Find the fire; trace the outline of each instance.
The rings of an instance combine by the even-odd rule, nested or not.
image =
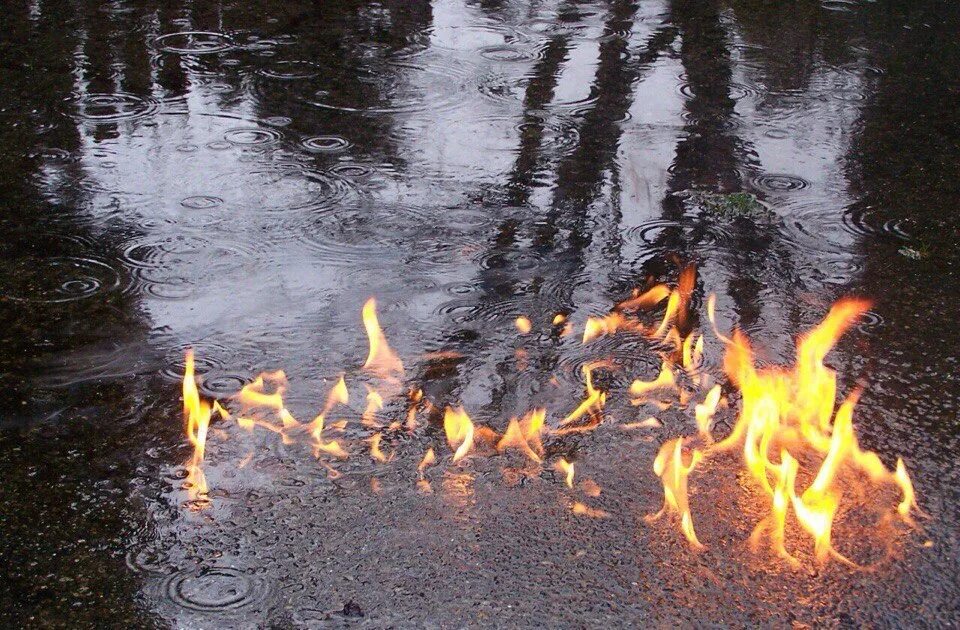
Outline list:
[[[444,416],[444,427],[449,446],[454,452],[453,462],[457,462],[464,458],[473,448],[474,436],[474,425],[469,417],[462,407],[455,409],[447,406]]]
[[[497,444],[497,451],[502,452],[509,448],[513,448],[519,450],[536,463],[542,462],[543,449],[540,438],[546,414],[545,409],[535,409],[524,417],[522,422],[513,417],[510,422],[506,431]]]
[[[518,316],[515,321],[515,325],[518,331],[522,334],[527,334],[531,332],[532,328],[532,324],[529,318],[522,316]]]
[[[785,547],[785,527],[790,514],[813,540],[815,558],[822,562],[832,557],[850,563],[832,547],[832,530],[842,496],[841,472],[848,469],[873,484],[891,484],[899,488],[902,497],[896,512],[908,523],[916,506],[913,488],[901,459],[893,472],[886,468],[875,453],[861,450],[854,431],[852,417],[859,393],[855,392],[837,407],[837,374],[822,362],[841,336],[869,307],[867,301],[849,298],[836,302],[820,325],[798,340],[796,365],[791,369],[777,366],[756,369],[749,341],[737,330],[728,343],[723,368],[742,395],[742,408],[731,433],[714,446],[710,423],[720,400],[720,388],[716,385],[696,408],[697,425],[708,446],[700,449],[691,446],[686,463],[683,456],[685,440],[677,439],[663,444],[653,469],[663,482],[665,498],[661,513],[672,512],[680,515],[682,532],[694,547],[702,547],[695,533],[687,495],[688,478],[699,462],[719,452],[740,449],[745,467],[751,478],[770,498],[770,512],[755,528],[750,542],[755,548],[765,536],[774,552],[795,565],[798,561]],[[801,462],[820,460],[812,469],[813,481],[804,489],[797,488]]]
[[[573,488],[573,483],[575,472],[574,464],[568,461],[564,458],[560,458],[555,465],[555,469],[565,477],[565,483],[569,488]]]
[[[207,494],[208,490],[206,478],[201,465],[204,458],[207,434],[211,416],[211,408],[208,403],[200,399],[195,376],[194,359],[194,354],[192,350],[187,350],[185,360],[185,371],[182,383],[183,407],[187,425],[186,430],[188,439],[194,448],[192,456],[187,468],[188,473],[187,482],[190,499],[194,500]]]
[[[404,372],[402,362],[389,346],[379,323],[376,311],[376,301],[373,297],[364,304],[362,311],[362,319],[369,341],[369,352],[363,368],[386,380],[401,378]]]
[[[747,541],[754,550],[764,545],[793,566],[800,564],[786,533],[797,531],[810,539],[813,557],[820,562],[835,559],[853,565],[833,547],[833,528],[845,512],[844,490],[854,483],[869,491],[882,485],[898,492],[899,499],[892,513],[910,525],[918,511],[915,491],[902,459],[890,470],[875,453],[861,449],[852,422],[860,391],[839,400],[837,373],[823,362],[838,340],[870,306],[865,300],[849,298],[838,301],[819,325],[798,339],[795,365],[757,367],[749,340],[740,330],[727,337],[717,331],[715,296],[706,299],[708,321],[725,348],[723,370],[729,381],[719,385],[704,359],[705,337],[693,328],[691,305],[698,280],[692,264],[682,269],[675,287],[656,283],[615,305],[607,315],[586,319],[583,342],[624,330],[645,336],[660,359],[660,370],[653,380],[634,379],[625,393],[633,405],[651,404],[692,414],[697,433],[665,441],[652,464],[665,492],[662,507],[649,521],[673,515],[691,548],[705,547],[696,533],[689,491],[693,473],[704,470],[704,462],[726,452],[743,464],[744,476],[762,492],[765,512]],[[309,446],[333,479],[341,475],[325,457],[348,458],[348,447],[362,447],[374,462],[403,461],[406,438],[440,417],[454,463],[461,463],[468,455],[517,452],[528,460],[522,475],[538,475],[551,466],[570,489],[574,488],[575,466],[566,457],[555,458],[553,444],[544,449],[544,433],[551,439],[594,430],[601,425],[609,392],[594,385],[598,367],[618,369],[613,360],[597,358],[581,366],[585,392],[553,429],[546,427],[547,409],[538,407],[509,420],[502,434],[485,424],[475,425],[462,406],[440,406],[414,384],[402,384],[403,364],[388,344],[377,317],[375,300],[371,297],[363,307],[362,318],[369,342],[369,353],[362,369],[378,379],[377,388],[366,384],[365,408],[328,421],[335,408],[350,404],[345,376],[339,376],[313,420],[302,424],[284,404],[289,381],[282,370],[263,372],[227,401],[233,413],[218,402],[200,398],[193,353],[187,351],[182,389],[187,438],[193,448],[185,485],[192,499],[206,496],[208,489],[203,465],[212,415],[250,431],[264,429],[278,436],[284,444]],[[727,435],[714,437],[715,417],[739,398],[741,406]],[[433,448],[428,448],[417,464],[417,485],[423,493],[433,492],[425,470],[438,462]],[[662,428],[664,424],[655,416],[618,425],[625,431]],[[574,513],[600,519],[610,514],[575,501],[569,505]],[[554,333],[566,334],[571,325],[568,313],[553,316]],[[601,489],[589,479],[579,479],[578,492],[595,497]],[[639,314],[665,304],[659,322],[641,322]],[[520,334],[532,331],[531,319],[522,316],[514,321]],[[401,409],[398,416],[387,420],[385,409]],[[337,431],[349,444],[328,438]],[[548,380],[557,389],[562,383],[554,376]],[[455,356],[445,350],[428,356]],[[363,438],[347,428],[353,422]]]
[[[590,421],[587,425],[557,429],[556,433],[575,432],[589,429],[598,425],[601,420],[601,414],[606,401],[606,392],[594,387],[592,377],[593,370],[601,365],[600,363],[589,363],[582,366],[582,371],[585,380],[586,396],[582,402],[560,422],[560,428],[570,424],[584,416],[588,417]]]

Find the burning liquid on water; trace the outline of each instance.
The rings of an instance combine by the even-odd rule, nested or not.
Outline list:
[[[633,380],[626,393],[632,405],[694,410],[689,436],[664,441],[652,465],[663,486],[663,507],[646,519],[674,518],[691,548],[706,546],[696,533],[696,506],[691,505],[690,486],[704,462],[721,454],[736,454],[745,476],[762,492],[765,512],[747,542],[754,551],[765,545],[792,566],[801,564],[795,552],[787,549],[787,528],[798,526],[812,541],[814,558],[821,563],[833,559],[854,565],[832,545],[832,529],[842,511],[845,487],[854,484],[861,489],[884,486],[895,488],[901,498],[889,513],[911,526],[918,511],[913,487],[902,459],[890,470],[875,453],[861,449],[852,423],[859,390],[838,403],[837,374],[823,362],[840,337],[869,307],[866,301],[849,297],[836,302],[822,322],[798,340],[795,366],[757,368],[749,340],[740,330],[727,337],[716,329],[713,295],[707,302],[708,320],[725,349],[723,370],[727,380],[719,382],[703,368],[704,336],[693,329],[689,304],[697,278],[693,265],[682,269],[676,287],[658,284],[637,291],[602,317],[588,317],[584,325],[583,345],[605,335],[640,335],[652,342],[661,359],[660,373],[652,381]],[[287,408],[283,399],[289,385],[283,370],[263,373],[227,401],[204,401],[199,396],[192,352],[188,352],[182,390],[187,437],[193,447],[185,485],[191,500],[203,507],[208,491],[203,464],[210,422],[213,416],[251,432],[260,429],[276,434],[284,444],[307,443],[333,476],[340,474],[327,462],[363,452],[376,463],[391,463],[396,453],[384,446],[387,436],[418,431],[427,421],[442,424],[450,465],[461,465],[472,456],[514,453],[535,468],[550,467],[568,488],[575,489],[575,462],[546,454],[544,440],[593,431],[610,420],[604,416],[608,392],[595,385],[593,373],[598,367],[613,367],[610,359],[600,358],[583,366],[584,397],[553,413],[540,407],[509,421],[503,434],[474,422],[462,405],[439,409],[415,386],[403,393],[404,367],[380,326],[373,298],[362,308],[362,320],[369,342],[369,353],[362,368],[377,385],[367,385],[365,408],[359,421],[366,436],[363,440],[344,440],[347,421],[331,419],[338,407],[349,404],[350,395],[343,375],[332,385],[319,412],[311,421],[299,421]],[[413,476],[421,492],[433,492],[426,471],[446,457],[430,446],[421,456]],[[740,398],[732,428],[725,436],[714,436],[714,417]],[[388,400],[404,402],[406,416],[388,422],[380,417]],[[619,425],[625,431],[655,429],[664,424],[651,415],[644,420]],[[576,500],[571,503],[573,514],[597,518],[609,514]],[[530,334],[534,324],[523,316],[515,322],[520,335]],[[569,315],[557,315],[551,324],[569,333]],[[662,315],[652,322],[645,315],[667,302]]]

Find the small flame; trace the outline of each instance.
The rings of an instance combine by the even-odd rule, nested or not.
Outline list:
[[[532,329],[532,325],[530,319],[524,316],[520,316],[516,318],[515,323],[517,330],[522,334],[526,334],[530,333]]]
[[[423,397],[423,392],[419,389],[411,389],[408,394],[409,405],[408,406],[406,421],[406,427],[407,431],[412,432],[417,428],[417,421],[416,419],[418,407]]]
[[[543,449],[540,438],[545,419],[545,409],[536,409],[526,415],[521,422],[514,418],[510,420],[507,430],[497,444],[497,451],[502,452],[508,448],[514,448],[519,450],[532,460],[538,463],[542,461]]]
[[[402,377],[404,371],[402,362],[389,346],[379,323],[376,311],[376,300],[371,297],[364,305],[362,311],[362,318],[369,341],[369,353],[363,368],[386,380]]]
[[[592,518],[605,518],[609,517],[609,513],[603,510],[587,506],[581,502],[578,501],[573,503],[571,508],[574,514],[585,516]]]
[[[663,426],[662,422],[655,417],[651,416],[643,420],[624,424],[619,426],[623,430],[631,430],[641,428],[659,428]]]
[[[586,426],[593,427],[599,424],[601,419],[601,415],[606,399],[606,393],[594,387],[592,379],[592,372],[594,368],[599,366],[599,363],[590,363],[582,365],[582,370],[585,380],[586,397],[577,407],[560,422],[561,427],[577,420],[585,415],[590,416],[591,422]]]
[[[432,447],[427,449],[425,454],[418,465],[417,469],[421,479],[424,475],[425,469],[435,463],[436,459],[434,451]]]
[[[381,463],[385,463],[392,459],[392,454],[388,458],[381,450],[380,445],[382,438],[382,434],[378,432],[372,436],[369,441],[370,443],[370,452],[371,458]]]
[[[634,404],[645,401],[647,396],[654,392],[659,392],[665,390],[676,390],[676,382],[673,370],[669,362],[663,361],[661,365],[661,369],[656,379],[652,381],[648,381],[634,380],[630,386],[629,391],[632,396],[638,399]]]
[[[708,442],[712,442],[711,426],[713,417],[716,411],[720,401],[721,391],[720,385],[715,385],[709,392],[702,403],[698,403],[695,407],[695,417],[698,429],[702,435]]]
[[[664,488],[664,503],[660,511],[648,519],[653,521],[668,513],[675,513],[679,515],[681,522],[681,531],[693,547],[698,549],[703,547],[696,535],[688,502],[688,477],[702,458],[702,453],[696,449],[692,450],[689,464],[684,464],[683,457],[683,439],[677,438],[663,444],[654,462],[654,472],[661,478]]]
[[[453,461],[457,462],[464,458],[473,448],[474,434],[474,425],[462,407],[455,409],[447,406],[444,417],[444,427],[447,439],[451,449],[455,451]]]
[[[383,409],[383,399],[377,391],[367,386],[368,393],[366,398],[367,402],[367,406],[361,417],[361,421],[364,426],[371,427],[379,427],[380,425],[376,418],[376,413]]]
[[[555,464],[555,469],[563,475],[565,476],[565,483],[569,488],[573,488],[573,484],[575,472],[574,465],[573,463],[569,462],[564,458],[560,458]]]
[[[670,296],[671,290],[664,284],[657,284],[641,294],[637,293],[631,298],[621,302],[616,305],[615,309],[621,311],[647,310],[651,309]]]

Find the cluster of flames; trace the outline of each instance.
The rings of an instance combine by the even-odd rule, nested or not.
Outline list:
[[[866,301],[848,298],[838,301],[819,325],[798,340],[795,366],[757,368],[747,336],[735,330],[729,338],[716,329],[713,295],[707,300],[707,313],[714,332],[726,348],[723,365],[730,392],[739,391],[740,408],[731,430],[719,441],[713,434],[714,417],[720,408],[731,406],[722,388],[703,368],[704,335],[693,332],[689,306],[696,279],[694,266],[683,268],[675,287],[659,284],[635,293],[602,317],[589,317],[584,325],[583,344],[601,336],[627,332],[652,340],[663,359],[658,377],[651,381],[634,380],[628,390],[632,405],[686,409],[692,401],[697,433],[664,442],[652,467],[663,483],[664,507],[647,520],[668,516],[677,518],[682,533],[693,548],[704,547],[696,534],[688,490],[690,476],[708,459],[723,452],[740,452],[745,473],[768,497],[767,513],[756,526],[749,542],[754,549],[766,539],[771,550],[793,565],[799,562],[786,548],[786,529],[791,518],[812,540],[817,561],[833,558],[853,564],[831,546],[831,533],[841,500],[841,473],[862,473],[856,484],[890,485],[900,493],[895,515],[910,525],[917,510],[913,486],[900,458],[891,472],[875,453],[860,449],[851,420],[859,392],[852,393],[837,406],[837,375],[823,360],[842,334],[869,306]],[[607,393],[593,385],[592,370],[608,364],[602,360],[584,366],[585,398],[554,424],[548,423],[547,410],[540,408],[510,420],[503,434],[473,422],[463,407],[436,408],[417,388],[403,390],[404,365],[388,344],[377,317],[375,300],[371,298],[363,307],[362,318],[369,341],[369,353],[363,366],[382,386],[379,391],[367,385],[366,407],[359,421],[369,433],[364,449],[378,463],[394,458],[380,447],[385,432],[416,431],[424,416],[440,418],[454,464],[473,454],[516,450],[538,465],[544,464],[543,436],[593,431],[603,422]],[[210,421],[216,416],[249,431],[260,428],[277,434],[284,443],[307,442],[332,475],[338,474],[326,461],[349,457],[348,447],[331,434],[343,433],[348,421],[327,419],[336,406],[349,404],[349,391],[342,375],[329,392],[321,411],[309,422],[298,421],[284,405],[287,379],[282,371],[263,373],[232,397],[229,410],[217,401],[207,402],[199,396],[192,352],[187,352],[183,396],[188,438],[194,447],[185,484],[193,499],[205,497],[208,489],[202,466]],[[385,425],[377,414],[384,408],[384,395],[405,397],[406,415]],[[432,447],[421,457],[417,470],[420,489],[431,491],[424,471],[439,458]],[[575,465],[562,457],[551,463],[568,487],[574,487]],[[620,425],[625,430],[663,426],[655,416]],[[666,300],[664,314],[655,325],[644,323],[641,314],[658,308]],[[553,324],[563,336],[573,332],[565,314],[554,317]],[[600,517],[606,513],[575,501],[574,513]],[[531,320],[520,316],[515,325],[522,335],[532,331]],[[798,479],[809,480],[803,489]]]

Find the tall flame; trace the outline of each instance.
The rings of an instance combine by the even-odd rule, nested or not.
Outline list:
[[[729,340],[723,368],[742,395],[742,409],[729,436],[703,451],[693,448],[689,465],[681,459],[682,440],[665,442],[654,464],[654,471],[663,481],[665,497],[663,510],[680,514],[682,532],[693,545],[699,548],[687,500],[687,479],[700,460],[717,452],[740,448],[746,469],[756,483],[770,498],[770,512],[756,527],[750,541],[755,548],[765,535],[773,552],[795,564],[797,560],[785,548],[785,528],[790,513],[814,542],[814,556],[820,563],[832,557],[850,563],[832,547],[832,530],[841,499],[840,473],[846,468],[862,473],[873,484],[891,484],[899,488],[902,498],[896,509],[902,519],[911,523],[911,511],[916,509],[914,490],[901,459],[893,472],[886,468],[875,453],[861,450],[851,421],[859,393],[854,392],[836,408],[837,374],[822,362],[844,332],[870,307],[867,301],[849,298],[838,301],[819,325],[798,340],[796,365],[791,369],[776,366],[756,369],[748,340],[737,330]],[[713,441],[710,424],[720,399],[720,391],[717,385],[696,408],[698,429],[708,443]],[[811,483],[804,489],[798,489],[799,462],[820,459]],[[712,299],[708,304],[713,322]]]
[[[186,352],[185,361],[185,370],[182,384],[183,406],[186,423],[186,431],[188,439],[194,448],[192,456],[187,466],[188,475],[187,480],[188,493],[192,501],[207,494],[208,488],[205,474],[202,467],[205,452],[206,440],[211,417],[211,406],[200,398],[195,375],[194,354],[192,349]]]
[[[403,365],[401,361],[388,344],[385,336],[379,324],[376,309],[376,300],[371,296],[364,305],[362,311],[363,322],[369,341],[369,352],[363,368],[385,379],[397,379],[403,375]]]

